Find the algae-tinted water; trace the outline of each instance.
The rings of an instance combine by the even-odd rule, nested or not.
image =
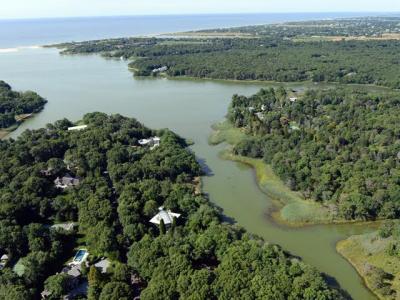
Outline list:
[[[308,263],[337,280],[341,286],[355,299],[374,299],[371,293],[366,289],[356,271],[334,250],[337,241],[353,234],[366,232],[371,229],[360,225],[316,226],[296,229],[280,227],[265,217],[271,203],[270,199],[258,189],[252,170],[244,165],[220,159],[218,153],[224,146],[211,146],[206,142],[211,131],[210,125],[224,118],[231,97],[234,93],[250,95],[266,84],[248,84],[185,80],[149,79],[135,79],[128,70],[125,62],[104,59],[98,56],[61,56],[53,49],[38,49],[0,54],[0,78],[8,82],[17,90],[32,89],[48,99],[48,103],[43,112],[24,123],[12,136],[16,138],[23,130],[41,127],[48,123],[64,117],[77,121],[84,113],[95,111],[110,113],[117,113],[136,118],[152,128],[170,128],[186,138],[193,140],[195,144],[192,148],[202,164],[208,167],[208,176],[203,178],[204,191],[209,194],[211,200],[223,209],[226,215],[251,232],[260,235],[270,242],[279,244],[294,255],[300,256]]]

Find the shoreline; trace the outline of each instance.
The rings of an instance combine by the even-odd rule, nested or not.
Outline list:
[[[164,73],[157,76],[138,76],[134,73],[140,70],[135,67],[129,66],[128,62],[128,70],[135,74],[133,76],[140,78],[165,78],[169,80],[176,81],[182,80],[183,81],[195,81],[214,82],[238,84],[247,84],[268,85],[297,86],[299,85],[312,87],[313,86],[326,86],[327,88],[331,87],[333,88],[339,86],[343,87],[362,88],[373,89],[385,91],[399,91],[389,87],[372,84],[365,84],[332,82],[331,81],[325,82],[301,81],[296,81],[284,82],[278,81],[256,80],[248,80],[228,79],[210,78],[206,77],[182,76],[171,76]]]
[[[2,140],[4,139],[14,131],[18,129],[20,125],[26,121],[27,120],[32,118],[37,114],[35,113],[32,113],[28,114],[16,115],[16,123],[11,126],[7,128],[0,128],[0,140]]]
[[[299,221],[293,222],[286,220],[282,217],[282,211],[286,206],[290,205],[281,198],[276,196],[273,192],[268,191],[266,186],[263,185],[262,178],[263,174],[259,169],[257,164],[253,162],[254,159],[234,155],[229,147],[220,153],[220,158],[244,164],[251,168],[255,183],[261,192],[271,199],[272,205],[273,206],[266,211],[266,218],[270,219],[276,226],[282,226],[288,228],[297,229],[321,225],[355,225],[364,226],[374,224],[378,225],[383,220],[373,221],[346,220],[344,219],[322,220],[302,222]],[[335,245],[335,251],[353,267],[362,281],[364,286],[375,296],[380,300],[388,300],[388,299],[380,297],[372,287],[358,265],[340,250],[340,245],[346,242],[349,238],[355,237],[352,235],[346,239],[338,240]],[[226,139],[215,143],[210,143],[210,145],[216,145],[224,142],[230,145]],[[307,204],[313,206],[313,203],[306,200],[302,200]],[[215,126],[212,127],[215,133]],[[261,163],[266,167],[265,162]]]
[[[270,219],[276,226],[283,226],[287,228],[302,228],[323,225],[357,225],[361,226],[372,225],[378,225],[384,220],[368,221],[337,219],[320,219],[294,222],[286,219],[282,216],[282,212],[290,203],[290,198],[280,197],[274,191],[268,190],[269,186],[264,184],[263,180],[270,180],[270,173],[265,168],[270,167],[264,163],[261,159],[257,159],[233,155],[231,147],[235,140],[246,135],[236,128],[227,126],[225,122],[214,124],[212,127],[213,131],[209,138],[209,145],[217,145],[221,143],[227,143],[228,147],[221,151],[220,158],[244,164],[251,168],[253,173],[255,183],[262,193],[271,199],[272,205],[266,212],[266,218]],[[348,238],[336,241],[334,250],[354,268],[362,281],[364,286],[374,295],[381,300],[387,300],[392,298],[383,298],[372,287],[367,277],[362,271],[359,265],[340,248],[351,238],[357,237],[357,235],[350,235]],[[309,200],[298,199],[293,200],[318,209],[321,207],[316,206]],[[233,133],[228,131],[236,131],[236,135]],[[288,193],[294,193],[289,190]]]
[[[367,221],[357,220],[336,219],[323,221],[293,221],[289,221],[282,217],[281,212],[283,208],[291,204],[286,202],[280,198],[274,196],[273,192],[267,191],[265,187],[261,184],[259,176],[257,169],[257,166],[253,164],[245,157],[238,156],[231,153],[222,153],[220,157],[227,160],[244,164],[248,166],[252,169],[255,181],[255,182],[262,193],[270,197],[275,207],[274,207],[268,212],[267,217],[271,219],[274,223],[291,228],[302,228],[311,226],[324,225],[343,225],[350,224],[359,225],[378,224],[384,220]],[[311,201],[313,200],[300,199],[300,201],[307,205],[312,206],[316,204]],[[317,207],[320,206],[323,208],[325,207],[316,203]],[[230,150],[224,150],[228,152]]]
[[[391,256],[386,253],[386,249],[391,241],[390,239],[380,238],[377,231],[367,234],[353,235],[346,239],[338,241],[336,244],[336,251],[352,265],[362,279],[364,284],[378,299],[387,300],[397,299],[393,293],[398,291],[400,268],[397,257],[397,266],[396,263],[396,258]],[[391,280],[385,279],[381,279],[385,286],[380,286],[375,283],[376,286],[374,288],[374,281],[376,281],[373,272],[374,268],[389,273],[393,277]],[[390,292],[386,294],[383,291],[384,288],[389,286]]]
[[[357,264],[350,258],[344,254],[342,249],[339,248],[343,246],[341,245],[347,240],[341,240],[339,241],[338,241],[335,247],[338,254],[342,256],[357,272],[362,280],[363,284],[380,300],[384,300],[386,299],[382,297],[373,289],[372,288],[368,282],[366,277],[362,274],[361,270]]]
[[[228,147],[220,153],[219,158],[244,164],[250,167],[253,171],[255,182],[260,190],[272,200],[274,207],[269,210],[267,216],[272,219],[274,223],[292,228],[298,228],[319,225],[367,224],[380,224],[383,220],[364,221],[360,220],[347,220],[336,216],[331,213],[328,207],[311,200],[303,199],[299,193],[294,191],[289,190],[275,173],[270,166],[266,164],[260,159],[240,156],[233,154],[230,147]],[[245,133],[236,128],[232,127],[227,120],[223,122],[212,125],[212,132],[209,138],[209,145],[217,145],[225,142],[231,146],[240,139],[245,138]],[[288,209],[299,211],[303,210],[304,214],[292,215],[292,219],[282,213],[288,213]],[[323,216],[322,218],[312,219],[311,215]]]

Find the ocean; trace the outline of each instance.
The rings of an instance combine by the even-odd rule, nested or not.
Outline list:
[[[262,14],[190,15],[139,16],[101,17],[73,18],[39,19],[0,20],[0,48],[1,52],[10,51],[16,51],[18,47],[29,47],[47,44],[108,38],[135,36],[144,36],[184,31],[206,29],[252,25],[276,23],[288,21],[296,21],[376,15],[372,13],[290,13],[272,14],[264,13]]]

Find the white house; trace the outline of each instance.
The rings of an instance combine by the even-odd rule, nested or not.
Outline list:
[[[141,146],[151,146],[151,149],[155,149],[154,148],[159,146],[161,141],[160,137],[154,136],[156,137],[151,137],[148,139],[142,139],[138,141]]]
[[[152,70],[153,74],[154,73],[164,72],[168,70],[168,67],[166,66],[162,66],[164,67],[157,68]]]
[[[78,126],[70,127],[69,126],[68,131],[78,131],[86,129],[88,126],[86,125],[82,125]]]
[[[0,259],[0,270],[4,268],[7,265],[9,258],[7,254],[3,254]]]
[[[292,102],[296,102],[298,98],[296,97],[291,97],[288,99]]]
[[[107,269],[110,267],[111,263],[107,258],[104,258],[102,259],[93,265],[101,271],[101,273],[107,273]]]
[[[69,223],[65,223],[55,224],[50,227],[53,229],[62,229],[66,231],[70,231],[74,229],[75,225],[75,223],[71,222]]]
[[[152,223],[158,225],[160,224],[161,220],[163,220],[165,225],[171,225],[173,221],[173,218],[177,218],[177,219],[182,215],[175,213],[174,213],[169,210],[164,210],[164,207],[160,207],[159,210],[158,214],[153,217],[150,221]]]

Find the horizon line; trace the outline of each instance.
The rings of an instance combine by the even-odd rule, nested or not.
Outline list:
[[[141,17],[174,16],[207,16],[214,15],[218,16],[231,15],[258,15],[267,14],[272,15],[285,14],[289,15],[290,14],[340,14],[338,13],[347,14],[382,14],[395,15],[400,14],[400,11],[395,12],[391,11],[318,11],[310,11],[288,12],[248,12],[242,13],[238,12],[226,13],[221,12],[221,13],[171,13],[149,14],[145,13],[141,14],[127,14],[105,15],[88,15],[66,16],[56,16],[52,17],[48,16],[40,17],[23,17],[0,18],[0,21],[21,21],[26,20],[67,19],[75,19],[98,18],[105,18],[128,17]]]

